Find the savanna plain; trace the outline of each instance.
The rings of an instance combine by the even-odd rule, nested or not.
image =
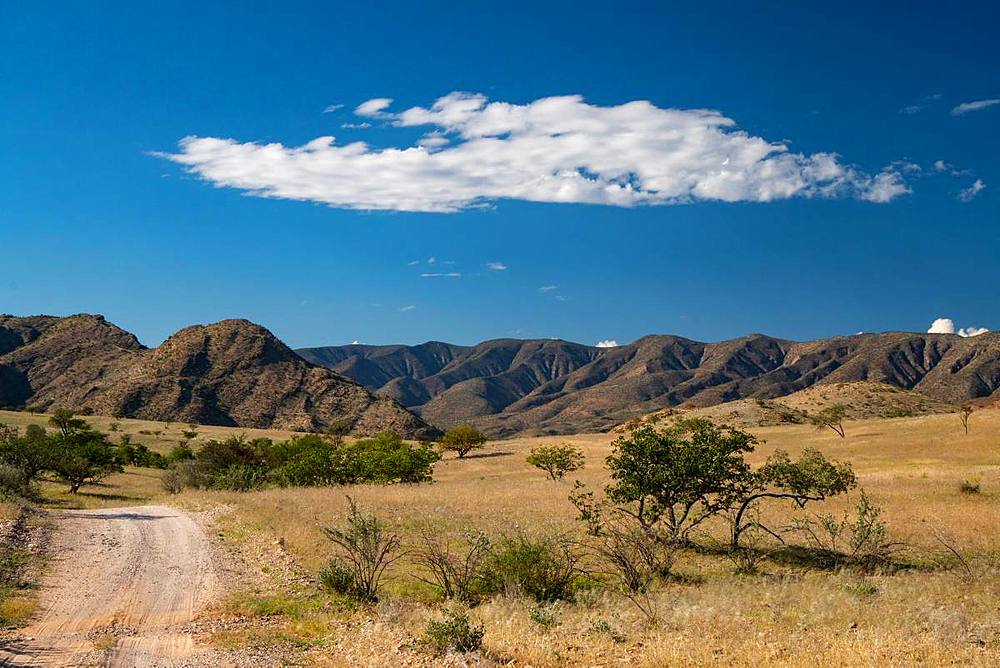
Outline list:
[[[28,521],[45,531],[57,526],[61,509],[153,505],[177,508],[197,519],[215,550],[222,592],[191,626],[196,644],[211,653],[213,665],[483,665],[487,666],[842,665],[997,665],[1000,661],[1000,409],[975,410],[967,434],[957,413],[844,422],[844,436],[803,423],[746,429],[760,440],[746,461],[757,468],[779,449],[795,458],[807,448],[852,466],[858,482],[850,491],[800,507],[786,499],[764,499],[754,520],[768,530],[750,531],[738,555],[729,549],[730,531],[722,514],[704,523],[671,556],[669,566],[641,595],[628,591],[604,562],[570,498],[579,480],[599,498],[610,479],[606,459],[622,432],[493,441],[461,458],[447,452],[434,466],[432,483],[268,488],[244,492],[198,489],[169,493],[161,483],[161,470],[131,466],[73,494],[55,480],[42,480]],[[521,591],[495,591],[465,602],[446,599],[421,556],[430,537],[453,556],[465,556],[480,534],[493,545],[522,538],[572,552],[574,564],[565,592],[537,597]],[[347,526],[352,501],[363,516],[378,518],[384,535],[399,540],[376,597],[366,600],[332,590],[322,573],[340,552],[327,529]],[[90,426],[165,454],[184,440],[192,445],[236,435],[285,439],[296,434],[87,416]],[[50,558],[40,548],[23,571],[22,582],[1,591],[0,613],[9,638],[31,619]],[[556,481],[525,461],[533,447],[564,444],[583,451],[583,467]],[[857,562],[846,557],[863,496],[868,518],[880,535],[880,559]],[[0,422],[24,429],[29,424],[46,424],[47,415],[0,411]],[[22,513],[23,503],[7,499],[0,507],[7,527]],[[842,532],[843,546],[817,543],[823,527]],[[114,645],[115,628],[111,625],[92,642]],[[450,633],[472,641],[439,642]]]

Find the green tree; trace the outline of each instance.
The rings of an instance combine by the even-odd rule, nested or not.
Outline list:
[[[743,457],[753,450],[758,440],[752,435],[726,426],[717,426],[705,419],[687,419],[664,431],[659,431],[649,425],[641,426],[628,435],[615,440],[607,460],[613,481],[606,487],[606,497],[624,513],[633,517],[647,532],[665,530],[667,541],[684,542],[690,531],[712,516],[730,508],[747,493],[753,484],[750,468]]]
[[[59,477],[70,485],[70,492],[76,494],[83,485],[100,481],[112,473],[124,471],[118,459],[116,449],[98,432],[88,429],[78,429],[57,437],[56,448],[52,468]]]
[[[731,549],[739,549],[741,536],[746,530],[754,527],[762,529],[774,535],[772,531],[755,519],[750,519],[759,503],[768,500],[786,500],[794,502],[800,509],[805,507],[808,503],[822,501],[829,497],[845,493],[856,485],[856,478],[850,464],[828,461],[823,454],[813,449],[805,449],[797,460],[792,460],[786,451],[779,450],[771,455],[763,466],[753,472],[750,477],[751,484],[747,487],[733,514],[731,526]]]
[[[53,467],[55,449],[52,442],[52,438],[47,435],[44,429],[36,425],[29,425],[24,435],[20,437],[16,429],[0,425],[0,461],[20,470],[24,476],[26,484],[30,484],[43,472]]]
[[[567,445],[557,446],[540,446],[532,449],[526,459],[527,463],[546,472],[552,481],[557,481],[563,479],[566,473],[578,470],[583,467],[585,460],[584,454],[580,449]]]
[[[75,418],[71,411],[63,409],[56,409],[49,420],[50,425],[57,428],[64,438],[73,432],[86,429],[88,425],[86,421],[79,418]]]
[[[471,450],[482,447],[487,442],[487,437],[472,425],[466,424],[462,424],[454,427],[448,430],[442,438],[439,445],[442,449],[456,451],[458,458],[464,458]]]
[[[819,430],[825,428],[829,428],[839,435],[841,438],[845,438],[845,431],[842,423],[847,416],[847,407],[842,404],[835,404],[822,409],[817,413],[809,416],[810,422]]]

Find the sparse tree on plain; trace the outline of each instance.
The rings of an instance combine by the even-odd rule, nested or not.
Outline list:
[[[810,416],[810,422],[820,430],[824,428],[830,428],[842,438],[846,437],[843,425],[843,421],[847,416],[847,407],[842,404],[835,404],[825,408]]]
[[[527,463],[546,472],[552,481],[558,481],[563,479],[566,473],[578,470],[583,467],[585,460],[584,454],[580,449],[567,445],[558,446],[540,446],[532,449],[526,459]]]
[[[462,424],[454,427],[448,430],[438,444],[442,449],[456,451],[458,458],[464,458],[471,450],[481,448],[487,442],[487,437],[472,425],[466,424]]]
[[[960,412],[960,418],[966,435],[969,433],[969,419],[974,409],[971,405],[967,404],[961,407]]]

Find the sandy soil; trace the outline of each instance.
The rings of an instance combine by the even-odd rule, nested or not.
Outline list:
[[[193,636],[183,627],[219,595],[219,579],[213,563],[211,547],[196,522],[180,510],[159,506],[138,507],[66,512],[55,515],[56,527],[49,552],[54,556],[40,590],[38,611],[30,625],[23,630],[13,644],[0,648],[0,665],[23,666],[190,666],[219,664],[195,645]]]

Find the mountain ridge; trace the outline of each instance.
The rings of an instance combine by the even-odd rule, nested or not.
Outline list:
[[[371,394],[360,384],[319,365],[307,362],[264,328],[246,320],[228,320],[183,328],[155,348],[146,348],[132,335],[98,315],[81,314],[67,317],[35,316],[22,318],[0,315],[0,404],[11,407],[62,408],[116,416],[230,426],[316,431],[346,424],[354,435],[365,436],[392,429],[407,438],[431,438],[439,432],[390,398]]]
[[[413,346],[358,344],[297,349],[299,355],[357,380],[374,393],[390,397],[441,427],[469,421],[495,436],[553,434],[606,429],[648,413],[681,405],[708,406],[744,398],[776,398],[822,383],[869,381],[919,391],[936,400],[953,403],[1000,396],[1000,333],[988,333],[973,337],[902,332],[888,332],[840,336],[801,342],[756,333],[712,344],[674,335],[648,335],[622,347],[600,348],[558,339],[494,339],[467,347],[433,341]],[[440,353],[428,362],[428,349]]]

